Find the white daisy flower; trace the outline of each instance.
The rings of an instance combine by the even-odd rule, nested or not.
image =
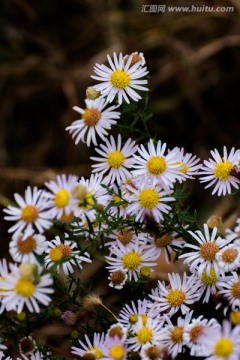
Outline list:
[[[125,360],[127,357],[127,352],[128,350],[126,345],[123,339],[122,339],[117,336],[113,336],[115,337],[106,337],[103,348],[104,360]]]
[[[208,356],[210,353],[208,348],[203,340],[203,337],[212,337],[217,330],[219,330],[220,326],[216,319],[212,318],[213,319],[205,319],[202,315],[197,318],[192,319],[190,324],[189,324],[184,327],[183,338],[185,344],[189,347],[191,356]]]
[[[190,323],[192,315],[192,311],[188,313],[187,313],[185,317],[185,318],[178,317],[177,319],[177,323],[175,326],[173,323],[169,318],[169,317],[165,315],[165,319],[167,323],[163,328],[162,330],[161,339],[162,344],[166,347],[169,354],[171,354],[172,358],[176,358],[178,354],[183,352],[183,346],[185,345],[184,334],[185,327]]]
[[[184,178],[182,178],[178,179],[180,183],[187,178],[191,179],[195,179],[193,178],[200,173],[198,171],[202,166],[202,164],[198,164],[200,160],[200,159],[196,157],[197,156],[190,153],[185,153],[184,155],[184,149],[182,148],[176,148],[173,150],[178,149],[179,153],[180,156],[181,154],[181,161],[178,163],[182,166],[181,167],[179,170],[180,172],[184,174]]]
[[[121,106],[123,99],[128,103],[130,103],[129,98],[135,100],[133,101],[138,101],[141,97],[134,89],[138,90],[149,91],[144,85],[149,82],[145,79],[141,79],[148,74],[147,68],[142,66],[142,61],[140,61],[131,66],[133,55],[130,55],[125,65],[124,60],[122,53],[119,54],[118,58],[115,52],[113,55],[113,61],[109,55],[107,56],[110,68],[102,64],[101,65],[97,64],[95,65],[94,70],[97,75],[92,76],[93,79],[98,80],[103,82],[94,86],[95,88],[100,91],[102,96],[106,96],[107,102],[112,102],[117,95],[118,99],[118,102]]]
[[[107,237],[111,240],[110,241],[105,243],[106,246],[110,247],[110,252],[111,250],[111,246],[113,245],[117,245],[118,241],[123,245],[125,246],[131,243],[139,242],[139,243],[143,242],[146,246],[146,241],[149,239],[146,233],[138,232],[139,233],[134,232],[132,228],[128,226],[121,229],[111,231],[113,232]]]
[[[237,273],[237,272],[233,271],[230,276],[226,276],[222,279],[223,280],[218,282],[219,294],[222,294],[223,296],[228,302],[229,308],[230,306],[233,311],[239,311],[240,309],[240,277]],[[227,310],[227,306],[224,311],[225,314]],[[218,304],[217,309],[219,306]]]
[[[105,339],[105,334],[103,333],[97,333],[95,332],[93,337],[93,341],[91,342],[88,336],[85,333],[85,340],[86,344],[80,340],[79,339],[79,343],[81,347],[72,347],[71,349],[71,353],[82,357],[89,355],[87,354],[92,354],[95,358],[96,359],[100,359],[104,357],[103,350]]]
[[[0,359],[2,359],[4,355],[4,352],[3,351],[7,350],[7,346],[6,346],[2,344],[0,344]]]
[[[78,177],[74,175],[68,175],[63,174],[57,176],[56,179],[45,183],[45,185],[51,192],[44,191],[43,195],[46,201],[48,208],[48,212],[49,218],[61,220],[62,216],[69,216],[71,213],[73,217],[73,215],[77,200],[74,196],[74,190],[76,186],[77,180],[78,182]]]
[[[136,305],[132,300],[131,302],[131,306],[127,304],[120,311],[118,319],[121,324],[127,329],[128,329],[133,325],[137,323],[137,321],[141,318],[145,323],[148,317],[152,317],[152,313],[148,310],[149,304],[148,300],[145,299],[141,300],[139,299]]]
[[[142,242],[130,243],[126,246],[122,245],[123,244],[118,241],[116,245],[112,245],[109,256],[105,256],[106,262],[111,265],[105,267],[111,272],[115,271],[122,267],[122,268],[127,270],[128,274],[128,279],[131,280],[138,281],[138,276],[140,275],[143,268],[148,267],[150,272],[154,270],[151,268],[157,265],[153,261],[157,259],[156,253],[153,249],[145,250],[146,242],[144,243]]]
[[[238,163],[240,155],[240,150],[235,150],[235,148],[232,148],[228,156],[227,150],[224,145],[223,152],[223,157],[221,157],[219,153],[216,149],[211,151],[212,158],[214,159],[204,160],[204,165],[201,172],[198,173],[205,176],[200,177],[200,182],[204,183],[209,181],[209,184],[204,188],[208,188],[214,185],[214,188],[212,192],[213,196],[216,192],[218,196],[223,195],[230,194],[232,186],[237,189],[239,188],[239,184],[240,180],[233,176],[231,173],[234,168]]]
[[[199,275],[197,271],[197,268],[194,273],[196,277],[196,282],[199,282],[199,287],[198,291],[200,294],[202,298],[202,302],[204,303],[208,303],[211,295],[215,295],[217,292],[217,286],[218,282],[222,279],[219,273],[220,272],[216,273],[214,269],[212,268],[211,267],[209,275],[207,274],[205,270],[204,270],[200,276]]]
[[[163,320],[159,321],[161,320],[157,318],[156,319],[148,318],[145,320],[141,318],[139,318],[136,324],[132,325],[131,332],[133,336],[129,338],[125,341],[129,346],[129,350],[137,351],[141,349],[143,345],[154,345],[161,346],[162,328],[163,324]]]
[[[14,261],[22,263],[22,262],[31,263],[38,263],[37,256],[42,254],[47,248],[47,244],[46,237],[41,234],[35,234],[33,229],[29,229],[22,233],[18,233],[13,236],[11,241],[9,245],[9,251]]]
[[[106,336],[112,338],[116,337],[116,336],[120,339],[125,340],[127,336],[127,329],[119,322],[112,324],[108,330]]]
[[[222,327],[218,328],[213,332],[212,336],[208,336],[204,337],[204,341],[206,348],[210,351],[210,356],[206,357],[205,356],[205,360],[239,360],[240,346],[240,326],[236,326],[231,330],[231,323],[224,319]]]
[[[109,274],[108,279],[109,280],[110,280],[109,286],[111,287],[119,290],[122,289],[126,282],[128,278],[127,273],[128,272],[127,269],[125,269],[121,267],[122,268],[117,269]]]
[[[199,276],[201,276],[204,270],[208,274],[206,275],[210,275],[210,270],[213,268],[218,275],[221,271],[216,259],[216,254],[227,244],[227,240],[217,236],[217,229],[215,226],[210,234],[207,224],[204,224],[204,234],[199,229],[194,232],[188,231],[191,236],[196,240],[198,244],[196,245],[185,243],[184,248],[193,249],[194,251],[183,254],[178,258],[184,258],[184,263],[190,264],[189,270],[193,273],[197,267]]]
[[[157,308],[159,312],[168,311],[168,316],[171,316],[180,310],[184,316],[189,310],[189,306],[199,300],[200,296],[198,291],[199,285],[194,275],[188,276],[184,272],[182,280],[179,274],[176,273],[168,274],[170,285],[167,287],[164,282],[158,281],[158,286],[155,292],[148,296],[154,301]]]
[[[62,267],[64,274],[68,276],[70,274],[74,272],[74,267],[77,267],[78,269],[82,269],[81,263],[84,261],[89,263],[93,260],[89,259],[90,255],[86,252],[81,255],[80,251],[75,249],[77,248],[77,244],[71,241],[67,240],[63,241],[57,236],[51,241],[47,242],[49,247],[46,253],[48,254],[45,258],[44,262],[46,268],[50,268],[56,266],[57,272],[61,266]]]
[[[174,150],[170,150],[165,155],[167,143],[163,143],[159,140],[155,148],[152,138],[147,145],[148,150],[147,151],[143,145],[138,146],[138,152],[140,156],[134,155],[136,161],[132,168],[137,169],[132,171],[132,174],[136,176],[142,175],[144,176],[146,175],[152,179],[156,179],[159,184],[165,189],[172,188],[174,183],[178,180],[183,179],[185,175],[181,171],[182,167],[181,163],[182,157],[180,152],[178,148],[172,149]]]
[[[142,67],[147,64],[146,63],[144,55],[142,52],[138,53],[139,52],[135,52],[129,55],[125,55],[123,59],[124,59],[124,64],[126,64],[130,56],[132,56],[132,58],[131,62],[130,67],[134,65],[138,62],[141,61],[141,65]]]
[[[46,306],[50,303],[51,299],[48,295],[55,291],[49,286],[53,286],[53,281],[50,274],[41,275],[40,271],[36,265],[25,263],[23,263],[18,267],[15,265],[10,264],[11,272],[7,274],[2,278],[0,279],[0,283],[1,293],[3,297],[2,301],[5,306],[7,311],[15,310],[17,313],[21,313],[25,304],[30,312],[35,312],[40,313],[40,308],[38,302]]]
[[[106,140],[105,144],[101,144],[99,148],[94,149],[103,157],[91,157],[91,159],[99,163],[97,164],[93,164],[93,173],[97,172],[102,175],[107,173],[108,175],[109,183],[112,184],[116,181],[119,186],[124,181],[131,176],[130,170],[134,161],[132,157],[135,152],[136,152],[137,146],[135,146],[135,141],[128,139],[122,148],[122,141],[121,136],[122,135],[118,134],[117,142],[115,142],[114,137],[110,135],[110,140]]]
[[[150,247],[154,247],[160,256],[163,251],[164,253],[166,262],[169,263],[170,257],[170,256],[174,251],[174,249],[181,249],[185,243],[185,239],[184,241],[181,237],[179,237],[178,233],[174,231],[175,232],[169,233],[167,233],[163,235],[153,237],[149,236],[148,237],[149,245]]]
[[[238,239],[236,243],[236,241],[232,244],[230,244],[222,248],[216,255],[216,259],[219,266],[224,272],[229,272],[238,269],[240,266],[240,242]]]
[[[50,228],[52,224],[48,219],[48,214],[46,210],[46,202],[42,195],[42,191],[35,187],[33,189],[29,186],[25,192],[25,198],[16,193],[14,195],[15,200],[19,207],[14,206],[10,205],[5,209],[3,211],[8,214],[4,219],[10,221],[18,221],[8,230],[11,234],[13,232],[17,234],[22,232],[24,230],[28,230],[33,228],[33,227],[37,228],[38,232],[43,233],[46,229]]]
[[[9,266],[5,258],[1,260],[0,261],[0,281],[5,279],[5,277],[9,272]],[[2,301],[4,295],[1,293],[4,292],[4,291],[5,290],[0,288],[0,314],[2,314],[5,309],[5,306]],[[1,356],[1,351],[0,353]],[[1,346],[0,349],[1,350]]]
[[[148,360],[163,360],[167,358],[167,352],[166,348],[162,345],[156,345],[146,344],[142,346],[140,353],[141,359]]]
[[[108,134],[108,130],[110,130],[112,125],[116,124],[118,119],[120,118],[120,112],[114,111],[120,106],[113,106],[106,108],[108,103],[103,97],[99,97],[95,100],[85,99],[86,107],[85,109],[76,106],[72,108],[81,114],[81,119],[75,121],[65,129],[70,132],[75,140],[75,144],[79,144],[79,141],[86,142],[88,148],[92,143],[97,146],[97,142],[96,135],[98,135],[104,142]]]
[[[91,174],[90,178],[86,180],[83,176],[76,185],[75,194],[78,199],[77,205],[75,211],[75,216],[79,218],[79,225],[86,225],[86,220],[89,219],[89,221],[95,221],[96,217],[96,212],[95,205],[98,204],[104,207],[108,204],[110,199],[110,195],[106,191],[100,184],[105,184],[105,179],[102,178],[102,175],[98,174]]]
[[[146,177],[144,181],[139,179],[135,180],[136,188],[130,187],[132,186],[127,186],[132,192],[128,199],[130,201],[130,205],[128,207],[128,213],[133,216],[134,216],[136,221],[141,221],[148,217],[153,217],[157,222],[161,222],[163,219],[163,213],[168,213],[171,209],[171,207],[165,203],[175,201],[174,197],[170,197],[171,191],[169,190],[163,190],[161,186],[158,184],[156,179],[148,179]]]

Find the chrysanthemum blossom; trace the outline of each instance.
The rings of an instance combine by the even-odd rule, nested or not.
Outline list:
[[[208,350],[210,354],[204,360],[239,360],[240,346],[240,326],[238,325],[232,329],[229,321],[225,320],[224,319],[222,327],[218,328],[209,336],[204,337],[203,341],[205,346]]]
[[[45,258],[45,264],[46,268],[50,268],[55,266],[57,270],[62,267],[64,274],[68,275],[74,272],[74,268],[82,269],[82,261],[90,263],[91,261],[90,256],[86,251],[81,255],[80,251],[77,248],[77,243],[67,240],[61,241],[58,235],[53,240],[48,242],[48,250],[45,252],[48,254]]]
[[[83,357],[92,354],[92,355],[94,359],[100,359],[104,357],[103,350],[104,346],[105,338],[106,337],[104,333],[98,333],[94,332],[92,343],[89,338],[85,333],[85,344],[83,341],[79,340],[80,347],[75,347],[74,345],[71,349],[72,354],[77,355]]]
[[[104,142],[108,134],[108,130],[110,130],[112,125],[116,124],[118,119],[120,118],[120,112],[115,110],[119,107],[116,105],[107,108],[108,103],[103,97],[99,97],[94,100],[86,99],[85,101],[86,105],[85,109],[75,106],[72,108],[76,111],[81,114],[81,119],[75,121],[65,129],[69,131],[75,141],[76,146],[80,141],[85,142],[89,148],[92,142],[95,146],[98,144],[97,139],[98,135]]]
[[[46,201],[48,208],[48,214],[50,219],[56,219],[60,220],[64,217],[72,215],[73,216],[76,205],[77,200],[74,196],[74,190],[78,181],[78,177],[74,175],[61,174],[56,177],[56,180],[52,180],[45,183],[45,185],[49,191],[44,191],[43,195]]]
[[[233,271],[230,276],[226,276],[220,281],[218,283],[219,294],[222,294],[225,299],[226,299],[228,303],[228,307],[229,307],[234,311],[240,311],[240,277],[237,273],[237,272]],[[224,313],[226,313],[227,309],[225,306]],[[217,309],[219,306],[218,304]]]
[[[189,324],[192,316],[192,311],[186,314],[185,318],[178,317],[176,323],[172,322],[170,318],[166,315],[164,316],[166,321],[166,323],[163,328],[162,330],[161,339],[162,344],[165,346],[169,354],[171,354],[172,358],[175,359],[177,355],[183,351],[183,346],[185,345],[184,334],[185,327]]]
[[[126,63],[121,52],[118,57],[116,53],[113,54],[113,61],[108,54],[107,56],[110,68],[105,65],[101,64],[96,64],[94,68],[95,75],[91,78],[102,82],[100,84],[94,85],[96,89],[101,91],[101,95],[106,96],[107,102],[112,102],[117,95],[119,105],[122,105],[123,99],[128,103],[130,103],[130,99],[137,101],[142,97],[134,90],[149,91],[144,85],[148,83],[147,79],[143,79],[148,73],[147,68],[142,66],[142,61],[141,59],[136,63],[132,66],[131,66],[133,55],[130,55]]]
[[[190,179],[194,179],[197,174],[198,176],[199,172],[199,170],[202,166],[202,164],[199,164],[200,159],[198,158],[197,157],[197,156],[190,153],[184,153],[184,149],[183,148],[179,149],[180,148],[176,148],[173,150],[178,149],[179,153],[180,156],[181,154],[181,159],[179,162],[179,163],[181,166],[182,167],[178,170],[185,176],[182,178],[178,179],[180,183],[188,178]]]
[[[216,331],[220,329],[220,325],[215,318],[209,319],[204,318],[202,315],[197,318],[192,319],[190,323],[184,327],[183,338],[185,343],[190,350],[190,356],[209,356],[210,352],[204,341],[203,342],[204,337],[212,337]]]
[[[158,318],[154,319],[150,318],[145,319],[139,318],[136,324],[133,325],[131,329],[133,336],[126,340],[126,342],[128,345],[130,350],[137,351],[141,349],[143,345],[161,345],[161,336],[162,332],[163,320]]]
[[[148,317],[152,318],[152,315],[151,310],[147,309],[150,307],[149,302],[149,301],[145,299],[141,300],[139,299],[135,305],[135,302],[133,301],[132,300],[130,305],[126,304],[121,310],[119,314],[119,322],[127,329],[128,329],[133,325],[137,323],[137,322],[140,318],[144,321],[146,321]]]
[[[195,275],[187,276],[185,272],[184,272],[182,280],[180,275],[176,273],[168,274],[170,284],[166,287],[165,282],[158,282],[157,291],[152,291],[150,298],[154,301],[156,306],[159,312],[167,311],[167,315],[171,316],[180,310],[184,316],[189,310],[189,306],[199,300],[200,296],[199,291],[198,293],[199,284],[196,280]]]
[[[133,156],[137,149],[136,143],[129,138],[122,148],[122,141],[121,136],[119,133],[116,143],[113,136],[110,137],[110,140],[106,140],[105,144],[101,144],[99,148],[94,148],[102,157],[92,157],[90,159],[98,163],[92,165],[93,169],[93,173],[106,174],[108,175],[109,183],[112,184],[116,181],[119,186],[124,181],[131,176],[130,170],[134,161]]]
[[[24,233],[20,233],[13,235],[11,242],[9,244],[9,251],[14,261],[19,262],[38,263],[37,256],[42,254],[47,248],[47,244],[46,237],[41,234],[37,234],[31,229],[27,229]]]
[[[126,246],[122,245],[119,241],[116,245],[112,245],[109,256],[104,256],[109,266],[105,267],[111,272],[115,271],[122,267],[123,269],[127,270],[128,278],[130,280],[134,279],[134,281],[137,281],[142,268],[145,267],[149,267],[149,271],[152,272],[152,268],[157,265],[154,261],[158,256],[154,249],[146,249],[146,242],[140,242],[130,243]]]
[[[212,159],[204,160],[204,165],[199,173],[201,175],[205,175],[200,177],[200,182],[205,183],[210,183],[204,188],[208,188],[214,185],[214,188],[212,192],[213,195],[217,193],[218,196],[222,195],[231,194],[231,187],[238,189],[239,187],[240,180],[233,176],[232,173],[233,170],[238,163],[240,155],[240,149],[236,150],[233,147],[228,155],[226,147],[224,145],[223,152],[223,158],[216,149],[211,151]]]
[[[157,180],[153,178],[149,179],[145,178],[146,179],[139,179],[135,183],[136,187],[127,186],[132,192],[128,199],[130,203],[127,210],[130,215],[134,216],[136,221],[140,221],[144,220],[147,216],[156,220],[154,221],[161,222],[163,219],[163,214],[169,213],[171,207],[165,202],[171,202],[175,201],[174,197],[169,196],[172,192],[169,190],[164,190],[161,185],[157,184]]]
[[[18,234],[25,230],[30,230],[35,227],[39,233],[43,233],[47,229],[51,227],[52,223],[48,219],[48,214],[46,210],[46,201],[43,197],[43,192],[36,187],[32,188],[29,186],[25,192],[25,198],[16,193],[14,195],[15,200],[18,206],[19,207],[10,205],[5,209],[3,211],[8,214],[4,219],[10,221],[14,221],[17,223],[8,230],[10,233],[14,233]]]
[[[26,263],[22,263],[19,267],[10,264],[10,268],[11,272],[7,274],[2,278],[0,279],[0,283],[1,293],[3,297],[2,301],[5,306],[7,311],[13,310],[19,313],[23,310],[24,306],[26,306],[30,312],[40,312],[40,308],[38,302],[46,306],[50,303],[51,299],[48,295],[53,293],[54,291],[52,287],[53,281],[50,274],[42,275],[39,268],[35,265]]]
[[[104,360],[125,360],[127,357],[128,350],[126,344],[123,339],[121,339],[117,336],[113,336],[115,337],[106,337],[106,339],[103,346],[103,350]]]
[[[198,275],[201,276],[205,270],[208,277],[212,268],[218,275],[222,272],[217,262],[216,256],[219,251],[227,244],[227,240],[217,236],[217,229],[218,228],[214,227],[211,233],[207,225],[208,224],[204,224],[204,232],[197,230],[194,232],[188,231],[191,236],[197,241],[197,246],[189,243],[185,243],[184,248],[194,250],[183,254],[178,258],[184,258],[184,263],[190,264],[189,268],[192,273],[197,269],[198,271]]]
[[[184,179],[186,175],[182,171],[182,163],[181,165],[182,156],[178,148],[170,150],[166,153],[167,148],[167,144],[163,143],[159,140],[157,143],[156,148],[151,138],[147,145],[147,151],[143,145],[138,146],[138,152],[140,156],[134,155],[135,161],[133,168],[132,174],[138,176],[143,175],[143,176],[147,175],[148,177],[156,179],[159,184],[165,189],[172,188],[174,183],[178,180]]]
[[[216,259],[219,266],[225,273],[238,269],[240,266],[240,241],[238,240],[237,240],[232,244],[227,245],[220,250],[216,255]]]

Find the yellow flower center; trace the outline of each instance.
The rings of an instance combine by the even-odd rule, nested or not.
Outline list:
[[[99,359],[103,357],[103,354],[100,348],[96,347],[94,347],[90,350],[93,351],[94,354],[97,359]]]
[[[19,272],[21,279],[33,280],[34,276],[34,265],[29,263],[21,263],[19,267]]]
[[[63,254],[60,248],[58,247],[54,248],[52,248],[49,253],[49,255],[51,259],[53,262],[57,262],[61,260],[63,256]]]
[[[119,345],[118,345],[111,347],[109,353],[110,351],[110,356],[113,358],[118,360],[123,358],[125,354],[125,351],[123,347]]]
[[[210,275],[207,275],[205,270],[204,273],[203,271],[201,278],[202,283],[204,283],[204,285],[209,286],[213,285],[217,282],[217,278],[216,273],[214,269],[211,269],[210,271]]]
[[[223,251],[222,256],[223,261],[227,263],[232,263],[237,258],[238,252],[236,249],[225,249],[227,250]]]
[[[125,158],[123,154],[120,151],[116,150],[112,152],[108,155],[108,162],[109,166],[115,169],[121,167],[124,162]]]
[[[201,256],[204,260],[213,261],[215,260],[216,253],[219,251],[219,247],[214,243],[210,242],[207,242],[203,244],[200,249],[200,254]]]
[[[183,304],[186,299],[186,295],[182,290],[178,289],[170,289],[166,298],[169,304],[174,307],[175,306],[179,306]]]
[[[203,326],[201,325],[197,325],[193,326],[189,333],[191,342],[193,342],[193,343],[197,341],[198,337],[202,334],[203,330]]]
[[[181,343],[183,340],[183,327],[175,326],[174,326],[172,330],[170,335],[171,337],[172,342],[177,343]]]
[[[173,164],[176,165],[181,165],[182,167],[178,170],[183,173],[187,173],[187,172],[189,168],[185,163],[181,162],[177,162]]]
[[[155,243],[158,248],[163,248],[171,244],[172,240],[173,240],[171,235],[170,234],[166,234],[161,237],[156,239],[155,238]]]
[[[124,245],[126,245],[132,240],[133,234],[130,230],[126,229],[124,229],[120,230],[117,234],[118,240]]]
[[[224,358],[228,358],[231,353],[232,355],[233,349],[233,343],[230,339],[224,338],[222,338],[215,344],[214,355]]]
[[[142,207],[146,209],[153,209],[158,203],[160,199],[160,197],[157,191],[153,189],[144,189],[140,191],[139,196],[139,200],[141,207]]]
[[[61,251],[64,257],[70,257],[72,254],[72,250],[70,246],[65,244],[60,244],[58,247]]]
[[[81,200],[78,204],[79,207],[82,208],[86,209],[87,210],[93,207],[94,203],[94,200],[92,194],[94,192],[90,191],[86,193],[84,198],[82,199]]]
[[[55,195],[55,204],[57,208],[62,208],[66,206],[69,202],[70,198],[69,192],[65,189],[60,189]]]
[[[236,325],[240,324],[240,311],[232,311],[230,314],[230,321],[235,325]]]
[[[26,207],[22,209],[22,218],[25,222],[30,223],[31,223],[35,222],[38,217],[38,208],[37,210],[36,206],[31,205],[27,205]]]
[[[123,256],[122,259],[123,267],[129,270],[134,270],[138,268],[142,261],[142,259],[139,253],[134,251],[131,251]]]
[[[114,203],[122,202],[123,200],[123,199],[116,195],[114,195]],[[126,208],[128,204],[126,203],[123,204],[119,207]]]
[[[140,344],[144,344],[148,342],[152,341],[153,337],[153,330],[150,328],[148,327],[144,327],[140,329],[137,333],[137,337],[138,341]]]
[[[122,329],[119,325],[114,325],[116,326],[112,326],[111,329],[108,330],[108,335],[109,337],[113,337],[117,336],[120,340],[121,339],[124,337],[124,333]]]
[[[234,167],[232,163],[228,161],[224,161],[221,163],[217,163],[215,164],[214,175],[222,181],[225,181],[231,176],[230,173],[233,168]]]
[[[126,88],[130,83],[130,75],[124,71],[122,70],[118,70],[117,68],[112,74],[110,80],[111,83],[115,88],[122,89]]]
[[[149,172],[154,175],[158,175],[163,173],[165,171],[166,167],[166,162],[164,158],[159,156],[153,156],[148,160],[147,165],[147,167]]]
[[[239,281],[235,283],[234,283],[231,288],[231,292],[233,297],[236,298],[240,299],[240,281]]]
[[[15,288],[16,293],[17,293],[22,296],[28,298],[30,298],[34,292],[35,291],[35,287],[33,283],[29,280],[24,278],[20,278],[17,282]]]
[[[24,241],[20,236],[17,242],[17,246],[18,250],[21,254],[28,254],[32,252],[36,249],[36,241],[33,236],[28,236]]]
[[[130,315],[129,318],[129,322],[132,324],[136,323],[138,320],[138,315],[136,314],[132,314],[134,315]]]
[[[84,121],[86,126],[90,126],[88,127],[95,126],[97,124],[101,117],[101,113],[98,109],[92,108],[86,108],[83,114],[82,113],[82,118]]]

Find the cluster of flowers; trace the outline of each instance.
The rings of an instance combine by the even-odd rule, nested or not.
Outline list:
[[[112,59],[108,56],[109,66],[96,64],[93,78],[102,82],[87,90],[86,109],[73,107],[82,117],[67,128],[77,144],[81,141],[89,146],[93,144],[98,155],[91,157],[93,170],[89,179],[72,175],[60,174],[55,180],[47,181],[42,189],[27,187],[24,197],[14,194],[16,204],[4,208],[5,220],[15,223],[8,229],[12,236],[9,246],[9,251],[14,263],[8,263],[4,258],[0,263],[0,313],[16,312],[20,315],[25,311],[38,314],[54,300],[54,283],[59,271],[63,272],[67,279],[82,268],[82,263],[91,263],[91,258],[98,249],[105,250],[104,260],[109,274],[108,279],[110,287],[120,290],[127,284],[136,283],[150,277],[162,252],[168,262],[174,252],[186,265],[182,277],[177,273],[168,274],[168,282],[158,280],[157,288],[152,288],[145,298],[129,302],[120,309],[113,324],[102,332],[94,332],[92,340],[88,334],[71,348],[72,354],[88,359],[125,360],[134,354],[144,360],[158,360],[176,357],[187,350],[191,356],[217,360],[223,359],[238,360],[240,351],[240,281],[238,270],[240,266],[240,219],[233,231],[229,229],[223,231],[217,218],[205,224],[203,230],[191,228],[187,222],[176,222],[175,205],[178,201],[176,189],[187,180],[199,176],[201,182],[207,183],[206,188],[214,186],[212,194],[223,195],[230,194],[232,186],[238,190],[240,149],[228,151],[224,146],[222,157],[216,149],[210,152],[213,157],[201,164],[196,156],[177,147],[169,150],[166,143],[150,139],[145,146],[129,138],[125,143],[119,133],[116,139],[107,132],[119,121],[121,114],[119,108],[141,99],[139,91],[147,91],[147,70],[143,54],[119,55],[114,54]],[[223,322],[195,312],[194,305],[212,301],[213,295],[216,302],[215,307],[222,313]],[[26,360],[54,359],[54,354],[43,355],[32,338],[33,348],[26,353],[20,346],[21,357]],[[49,240],[50,230],[55,223],[65,227],[63,236],[57,235]],[[68,310],[62,315],[62,322],[76,323],[75,314]],[[0,345],[0,359],[7,355],[7,346],[3,341]],[[98,146],[98,138],[105,142]],[[99,243],[100,234],[104,241]]]

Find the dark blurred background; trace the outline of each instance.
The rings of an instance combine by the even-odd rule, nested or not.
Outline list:
[[[94,64],[106,62],[106,54],[112,55],[113,51],[127,53],[138,51],[144,53],[149,71],[150,101],[153,116],[149,125],[151,134],[166,142],[170,148],[180,146],[202,158],[208,158],[210,149],[217,148],[222,152],[223,145],[239,147],[239,95],[240,73],[239,69],[240,51],[240,0],[208,0],[203,1],[151,0],[136,1],[132,0],[114,1],[108,0],[0,0],[0,7],[0,203],[5,206],[8,197],[12,198],[12,192],[22,192],[29,183],[41,186],[46,179],[55,178],[55,174],[65,172],[86,176],[90,175],[89,164],[89,151],[85,145],[76,146],[70,135],[64,129],[79,117],[72,109],[73,105],[84,106],[85,93],[86,87],[95,84],[91,77]],[[172,6],[193,6],[234,7],[234,11],[177,13],[158,13],[142,12],[142,5],[164,4]],[[194,200],[200,207],[208,210],[212,206],[223,206],[223,202],[213,196],[209,202],[210,190],[205,191],[207,200],[203,206],[203,185],[192,185],[196,194]]]

